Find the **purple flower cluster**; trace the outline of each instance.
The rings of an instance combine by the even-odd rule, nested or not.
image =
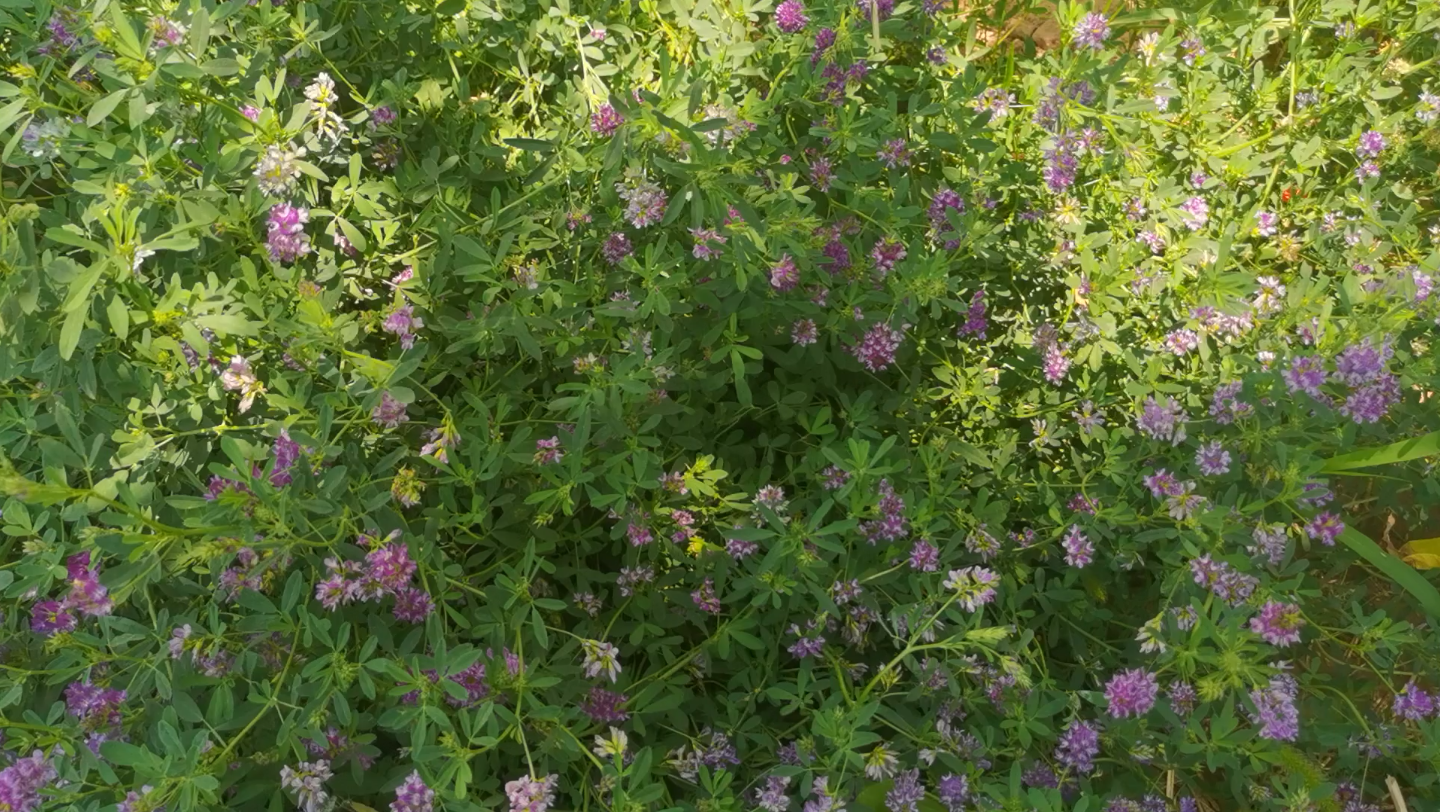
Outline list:
[[[1131,669],[1115,673],[1106,685],[1105,694],[1108,705],[1108,712],[1112,718],[1140,717],[1144,715],[1154,706],[1158,693],[1158,683],[1154,674],[1142,669]]]
[[[649,181],[638,180],[629,184],[621,183],[615,187],[620,197],[626,204],[624,215],[627,221],[635,228],[643,228],[658,223],[664,215],[668,201],[667,194],[659,185]]]
[[[728,238],[714,229],[692,228],[690,232],[694,240],[694,245],[692,251],[693,256],[697,259],[708,260],[721,256],[723,252],[720,247],[726,243]]]
[[[906,246],[901,242],[887,238],[879,240],[874,244],[870,256],[876,267],[882,277],[892,271],[900,261],[904,260],[907,255]]]
[[[1256,688],[1250,692],[1250,699],[1256,708],[1251,717],[1253,722],[1260,725],[1258,735],[1262,738],[1279,741],[1295,741],[1299,734],[1299,714],[1295,704],[1298,697],[1298,686],[1292,676],[1280,674],[1272,677],[1267,686]]]
[[[417,564],[410,558],[408,546],[398,540],[399,533],[395,530],[383,542],[363,535],[358,543],[371,546],[363,562],[343,560],[334,557],[326,558],[327,577],[316,583],[315,598],[325,608],[332,611],[345,603],[378,601],[389,594],[395,597],[393,612],[397,619],[412,623],[422,622],[434,609],[433,601],[427,592],[410,585],[410,581],[418,569]]]
[[[581,710],[593,720],[601,723],[612,724],[627,721],[630,715],[623,707],[628,700],[627,695],[607,690],[599,686],[594,686],[581,706]]]
[[[41,600],[32,607],[31,626],[33,631],[46,636],[75,630],[78,626],[77,614],[98,617],[110,614],[113,609],[113,601],[108,594],[108,589],[99,583],[98,568],[91,569],[91,552],[85,551],[69,557],[66,566],[69,591],[62,600]]]
[[[1061,545],[1065,552],[1065,560],[1067,565],[1078,569],[1083,568],[1093,562],[1095,549],[1093,543],[1078,525],[1071,525],[1062,539]]]
[[[908,522],[905,516],[905,501],[893,488],[888,479],[882,479],[877,487],[879,498],[877,506],[878,518],[860,523],[860,531],[865,535],[868,542],[873,545],[880,541],[895,541],[905,537],[908,532]]]
[[[525,775],[506,783],[504,788],[509,804],[509,812],[546,812],[555,801],[555,793],[559,784],[559,776],[554,773],[542,779],[537,779],[530,775]]]
[[[0,808],[10,812],[36,812],[41,804],[40,790],[58,778],[58,772],[44,756],[40,750],[35,750],[31,756],[17,759],[0,772]]]
[[[422,319],[414,314],[414,306],[407,303],[396,307],[386,316],[381,328],[386,332],[396,335],[399,339],[402,349],[408,350],[414,347],[417,332],[425,326]]]
[[[1392,710],[1396,718],[1411,721],[1420,721],[1437,715],[1440,711],[1440,703],[1437,703],[1436,697],[1418,686],[1412,678],[1393,699]]]
[[[593,133],[602,137],[611,137],[624,122],[624,118],[610,103],[602,103],[597,107],[590,120],[590,128]]]
[[[863,337],[859,342],[851,347],[851,352],[860,363],[871,372],[881,372],[895,362],[896,353],[904,339],[904,334],[900,331],[892,328],[883,322],[878,322]]]
[[[396,797],[390,806],[390,812],[433,812],[436,793],[426,785],[418,770],[411,773],[396,789]]]
[[[1300,630],[1305,623],[1299,606],[1271,600],[1265,603],[1258,614],[1250,620],[1250,629],[1268,643],[1278,647],[1286,647],[1301,641]]]
[[[1067,768],[1081,774],[1087,774],[1094,770],[1094,760],[1100,751],[1099,728],[1095,724],[1076,719],[1069,723],[1058,741],[1054,756],[1056,761]]]
[[[613,232],[606,239],[602,245],[601,252],[606,261],[613,265],[618,263],[633,253],[633,247],[628,237],[622,232]]]
[[[1110,35],[1111,31],[1107,17],[1102,13],[1088,13],[1075,24],[1072,30],[1072,41],[1077,47],[1095,49],[1103,48]]]
[[[780,31],[787,34],[793,34],[802,31],[809,24],[809,18],[804,12],[804,5],[798,0],[785,0],[776,7],[774,14],[774,22]]]
[[[1151,438],[1178,445],[1186,439],[1185,423],[1188,418],[1182,407],[1173,397],[1165,396],[1163,401],[1159,401],[1153,396],[1148,396],[1144,403],[1140,414],[1136,419],[1136,428],[1143,434]]]
[[[972,296],[967,312],[965,322],[956,330],[959,336],[972,336],[985,341],[988,328],[987,307],[985,303],[985,293],[983,289],[977,289]]]
[[[1190,567],[1195,583],[1208,589],[1217,597],[1232,606],[1238,606],[1246,601],[1258,586],[1258,579],[1240,572],[1227,562],[1214,560],[1207,554],[1192,560]]]
[[[393,397],[389,391],[385,389],[382,393],[380,402],[374,408],[371,413],[371,420],[383,428],[395,428],[409,419],[406,413],[407,406]]]
[[[952,250],[958,247],[960,242],[954,227],[949,218],[949,212],[953,211],[958,215],[963,215],[966,210],[965,200],[958,193],[948,188],[943,188],[936,192],[928,209],[928,218],[937,238],[943,241],[946,250]]]
[[[771,267],[770,278],[770,283],[773,289],[782,293],[791,291],[799,284],[800,278],[799,270],[793,258],[788,253],[782,255],[779,261]]]
[[[304,228],[309,219],[309,210],[303,207],[294,207],[287,203],[279,203],[272,207],[268,216],[267,229],[267,249],[272,259],[278,262],[290,263],[309,253],[312,247]]]
[[[1217,387],[1213,394],[1209,412],[1210,416],[1220,425],[1230,425],[1238,420],[1251,416],[1254,412],[1253,405],[1238,399],[1244,385],[1239,382],[1230,382]]]

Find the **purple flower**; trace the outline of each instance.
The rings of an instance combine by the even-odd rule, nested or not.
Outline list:
[[[996,585],[999,581],[999,575],[990,569],[979,567],[966,567],[958,570],[951,570],[943,585],[948,589],[954,590],[958,595],[958,603],[968,611],[973,613],[982,606],[993,602],[997,595]]]
[[[757,807],[768,812],[785,812],[791,804],[791,799],[785,794],[791,780],[789,776],[772,775],[767,777],[763,785],[755,790],[755,803]]]
[[[593,686],[585,701],[581,706],[581,710],[593,720],[597,722],[612,724],[628,720],[630,714],[621,707],[629,700],[626,695],[610,691],[598,686]]]
[[[406,404],[399,402],[386,390],[382,394],[379,404],[371,411],[371,419],[378,425],[385,428],[397,428],[401,423],[408,422],[409,418],[406,414]]]
[[[1170,685],[1167,692],[1172,708],[1178,715],[1187,715],[1193,710],[1198,699],[1198,693],[1191,683],[1177,680]]]
[[[1352,391],[1341,405],[1338,410],[1358,424],[1376,423],[1387,415],[1389,407],[1400,399],[1398,384],[1393,376],[1386,373],[1374,382],[1366,384]]]
[[[713,578],[706,577],[700,587],[691,593],[692,601],[696,607],[705,612],[712,614],[719,614],[722,610],[722,605],[716,593],[714,585]]]
[[[1239,400],[1238,396],[1243,388],[1243,384],[1235,382],[1220,385],[1212,395],[1212,401],[1209,411],[1210,416],[1216,419],[1217,424],[1226,425],[1233,424],[1236,420],[1250,416],[1254,410],[1253,405]]]
[[[968,779],[966,775],[947,774],[938,781],[936,788],[936,795],[949,812],[962,812],[966,807],[971,797],[971,792]]]
[[[793,258],[788,253],[782,255],[779,261],[771,268],[770,279],[770,284],[776,291],[784,293],[793,289],[798,285],[800,277],[799,271]]]
[[[1339,516],[1329,511],[1318,513],[1305,527],[1305,532],[1312,540],[1316,540],[1326,546],[1334,546],[1336,540],[1345,529],[1345,525]]]
[[[713,229],[691,228],[690,232],[695,241],[692,253],[695,258],[703,260],[713,259],[722,255],[723,251],[718,247],[725,244],[728,238]]]
[[[1264,557],[1270,565],[1277,566],[1283,561],[1287,547],[1287,537],[1285,524],[1278,524],[1268,526],[1262,523],[1256,525],[1252,532],[1253,544],[1247,546],[1247,550],[1252,555]]]
[[[292,480],[290,472],[298,458],[300,453],[300,446],[290,436],[287,429],[281,429],[273,444],[272,451],[273,462],[269,479],[273,487],[282,488],[288,485]]]
[[[883,276],[893,270],[895,266],[907,256],[907,251],[905,245],[898,241],[886,238],[877,241],[874,246],[870,255],[876,266]]]
[[[1073,42],[1078,47],[1086,47],[1097,50],[1103,47],[1111,32],[1107,17],[1103,14],[1091,12],[1087,14],[1075,24],[1072,30]]]
[[[630,184],[620,183],[615,187],[620,197],[626,204],[624,215],[627,221],[636,228],[642,228],[658,223],[664,215],[668,200],[667,194],[659,185],[649,181],[637,180]]]
[[[918,768],[906,771],[901,771],[894,779],[892,789],[887,792],[885,800],[886,808],[892,812],[918,812],[919,804],[925,797],[925,789],[920,777]]]
[[[1219,441],[1212,441],[1203,445],[1197,450],[1195,461],[1202,474],[1208,476],[1222,475],[1229,472],[1231,457]]]
[[[805,632],[796,624],[791,624],[789,632],[797,636],[796,641],[789,646],[787,650],[791,655],[801,659],[819,656],[823,649],[825,638],[819,634],[819,630],[814,627]]]
[[[302,207],[294,207],[287,203],[279,203],[272,207],[268,216],[267,229],[267,249],[272,259],[278,262],[293,262],[311,251],[310,239],[303,229],[309,218],[309,210]]]
[[[1071,365],[1070,359],[1065,355],[1060,344],[1052,344],[1044,350],[1042,368],[1042,372],[1048,383],[1059,384],[1066,376]]]
[[[1297,356],[1292,358],[1290,368],[1282,372],[1282,376],[1290,393],[1304,392],[1318,399],[1322,397],[1319,387],[1328,379],[1320,356]]]
[[[985,302],[985,294],[982,288],[973,293],[967,313],[966,321],[958,329],[957,334],[961,336],[974,336],[982,340],[986,338],[988,327],[987,310]]]
[[[925,572],[935,572],[939,566],[939,551],[937,547],[927,540],[921,539],[916,541],[912,548],[909,559],[909,564],[912,569]]]
[[[794,344],[801,346],[806,346],[817,343],[818,338],[818,330],[815,322],[811,319],[799,319],[792,325],[791,337]]]
[[[17,759],[0,772],[0,804],[4,804],[8,812],[34,812],[39,809],[42,801],[40,790],[58,777],[58,772],[37,748],[29,757]]]
[[[1299,715],[1295,703],[1298,689],[1292,677],[1283,674],[1272,677],[1267,687],[1254,689],[1250,694],[1250,698],[1256,709],[1251,719],[1262,726],[1258,734],[1262,738],[1280,741],[1295,741],[1299,732]]]
[[[1164,346],[1167,351],[1177,356],[1182,356],[1199,348],[1199,336],[1192,330],[1182,328],[1170,332],[1164,341]]]
[[[1055,760],[1069,769],[1082,774],[1088,774],[1094,770],[1094,759],[1100,752],[1098,727],[1091,723],[1076,719],[1069,723],[1060,737],[1054,754]]]
[[[776,7],[774,14],[774,22],[780,31],[787,34],[793,34],[801,31],[809,24],[809,19],[804,12],[804,5],[798,0],[785,0]]]
[[[1360,135],[1355,152],[1358,158],[1375,158],[1387,147],[1387,142],[1383,134],[1375,130],[1368,130]]]
[[[825,157],[818,157],[810,164],[809,173],[812,181],[817,188],[822,191],[828,191],[835,176],[831,160]]]
[[[416,332],[425,326],[423,320],[414,314],[414,307],[410,303],[394,308],[382,323],[382,330],[395,335],[399,338],[402,349],[407,350],[413,348],[416,338]]]
[[[1359,343],[1348,345],[1335,359],[1335,378],[1350,386],[1358,386],[1376,380],[1385,372],[1387,362],[1393,355],[1393,349],[1387,340],[1377,349],[1367,337]]]
[[[1232,606],[1237,606],[1247,601],[1258,585],[1258,579],[1240,572],[1226,561],[1215,561],[1207,554],[1192,560],[1191,571],[1195,583],[1208,588],[1214,595]]]
[[[936,192],[928,209],[928,218],[938,237],[944,240],[946,250],[952,250],[959,246],[959,239],[955,237],[955,230],[949,219],[949,212],[953,211],[958,215],[964,214],[966,207],[964,199],[956,192],[948,188],[943,188]]]
[[[877,158],[883,162],[888,168],[893,169],[911,166],[911,156],[904,138],[887,141],[877,153]]]
[[[77,611],[82,614],[97,617],[110,614],[113,608],[113,601],[108,595],[108,589],[99,583],[98,568],[90,568],[91,557],[89,552],[85,551],[71,556],[67,560],[67,574],[70,590],[64,600],[64,608]]]
[[[1256,224],[1255,233],[1261,236],[1273,236],[1277,231],[1278,217],[1275,213],[1268,211],[1261,211],[1256,214],[1257,226]]]
[[[1065,552],[1065,560],[1067,565],[1080,569],[1092,563],[1094,555],[1094,545],[1081,530],[1078,525],[1071,525],[1062,539],[1062,547]]]
[[[391,812],[432,812],[435,796],[435,792],[427,786],[419,772],[415,769],[396,789],[396,797],[390,806]]]
[[[1154,675],[1142,669],[1131,669],[1114,674],[1107,684],[1105,690],[1109,714],[1114,718],[1139,717],[1148,712],[1154,705],[1158,692],[1158,683]]]
[[[427,592],[418,588],[407,586],[395,591],[394,598],[393,614],[396,619],[406,622],[419,624],[424,621],[432,612],[434,608],[433,600]]]
[[[1279,647],[1286,647],[1300,641],[1300,628],[1305,625],[1299,606],[1275,601],[1268,601],[1261,609],[1259,614],[1250,620],[1250,630],[1260,636],[1269,644]]]
[[[1007,92],[1004,88],[992,87],[983,91],[971,101],[970,106],[978,112],[989,112],[991,122],[1000,120],[1008,116],[1011,106],[1015,101],[1015,94]]]
[[[602,245],[601,252],[606,261],[613,265],[618,263],[633,253],[633,247],[628,237],[622,232],[612,232]]]
[[[1412,721],[1421,721],[1437,713],[1437,704],[1434,696],[1421,689],[1412,678],[1394,698],[1392,708],[1394,714],[1397,718]]]
[[[505,784],[505,792],[510,805],[510,812],[546,812],[554,801],[555,793],[559,783],[559,775],[552,774],[542,779],[536,779],[529,775],[522,776]]]
[[[32,608],[31,629],[35,632],[48,637],[58,633],[70,632],[78,627],[78,621],[74,614],[59,601],[45,600],[36,603]]]
[[[1193,196],[1180,205],[1182,223],[1192,231],[1197,231],[1205,226],[1209,218],[1209,206],[1205,199],[1199,196]]]
[[[371,114],[371,122],[373,126],[383,126],[391,124],[396,120],[397,116],[394,110],[387,105],[383,105],[374,109]]]
[[[1158,401],[1151,395],[1144,402],[1141,413],[1136,420],[1136,428],[1143,434],[1153,439],[1169,442],[1173,445],[1179,445],[1186,438],[1185,423],[1188,418],[1180,404],[1172,397],[1166,396],[1163,402]]]
[[[874,325],[857,344],[851,347],[851,352],[862,365],[872,372],[878,372],[884,370],[894,362],[896,353],[904,338],[903,333],[882,322]]]
[[[811,57],[811,66],[814,67],[819,61],[824,53],[833,46],[837,38],[836,32],[832,29],[828,28],[823,28],[815,35],[813,50]]]
[[[590,127],[592,132],[602,137],[611,137],[624,121],[624,117],[609,103],[602,103],[597,107],[590,120]]]

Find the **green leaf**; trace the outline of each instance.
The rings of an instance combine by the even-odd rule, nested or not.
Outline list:
[[[541,140],[528,138],[508,138],[503,141],[509,145],[515,148],[527,151],[548,152],[554,151],[555,145],[549,142]]]
[[[25,98],[19,98],[1,108],[0,109],[0,133],[2,133],[7,129],[24,113]]]
[[[1399,441],[1383,446],[1361,450],[1337,456],[1327,460],[1321,470],[1322,473],[1338,473],[1376,466],[1409,461],[1426,457],[1440,455],[1440,430],[1415,438]]]
[[[112,92],[101,99],[91,107],[86,120],[87,126],[93,127],[104,121],[118,106],[130,92],[130,88],[126,88]]]
[[[62,359],[69,361],[77,347],[87,314],[88,308],[77,308],[67,314],[61,329],[59,344],[59,349]]]
[[[234,335],[253,336],[259,334],[259,325],[246,319],[242,316],[231,314],[213,314],[198,317],[195,321],[202,327],[206,327],[222,335]]]
[[[1400,559],[1388,554],[1366,535],[1348,525],[1339,537],[1340,541],[1362,558],[1377,568],[1409,593],[1432,618],[1440,618],[1440,590],[1420,573]]]
[[[117,337],[123,340],[128,333],[129,325],[129,311],[124,301],[117,295],[112,297],[107,305],[106,310],[112,329]]]
[[[111,3],[108,8],[116,35],[116,48],[122,55],[138,61],[144,61],[146,55],[142,45],[119,3]]]
[[[205,73],[215,76],[230,76],[239,73],[239,64],[235,59],[221,58],[205,61],[200,67]]]

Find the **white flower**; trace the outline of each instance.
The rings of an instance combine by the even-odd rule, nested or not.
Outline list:
[[[581,641],[581,645],[584,656],[583,667],[587,677],[593,678],[603,673],[614,683],[622,669],[618,659],[618,648],[610,643],[586,639]]]
[[[609,737],[596,734],[594,738],[595,746],[593,750],[598,757],[605,758],[623,757],[628,747],[628,738],[625,732],[612,726],[609,730]]]

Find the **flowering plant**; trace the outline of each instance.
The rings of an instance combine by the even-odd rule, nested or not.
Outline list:
[[[1435,409],[1437,50],[1434,8],[1391,1],[1141,7],[1111,14],[1061,2],[1057,41],[1020,37],[1023,10],[887,0],[603,3],[103,2],[80,6],[9,0],[0,103],[5,211],[0,220],[0,591],[4,608],[0,682],[0,810],[704,810],[955,812],[966,810],[1378,810],[1383,797],[1433,804],[1440,751],[1440,591],[1396,549],[1435,533],[1440,416]]]

